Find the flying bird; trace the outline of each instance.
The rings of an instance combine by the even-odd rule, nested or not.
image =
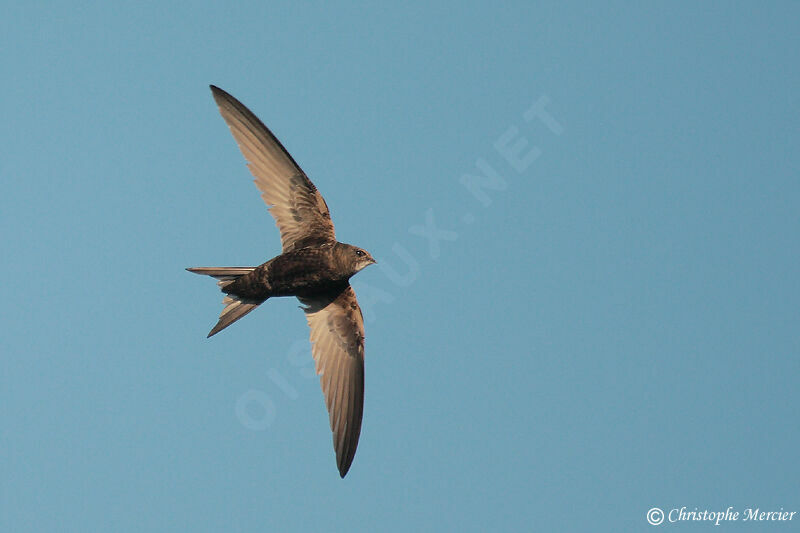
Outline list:
[[[363,409],[364,383],[364,328],[362,314],[349,280],[357,272],[377,261],[364,249],[337,241],[327,205],[319,191],[270,130],[246,107],[230,94],[212,84],[211,91],[222,115],[248,164],[256,185],[276,222],[281,237],[282,253],[257,267],[206,267],[186,268],[191,272],[216,278],[218,286],[225,295],[219,320],[207,336],[215,335],[272,297],[295,296],[301,301],[309,327],[312,352],[328,412],[339,473],[344,478],[354,458],[360,434]]]

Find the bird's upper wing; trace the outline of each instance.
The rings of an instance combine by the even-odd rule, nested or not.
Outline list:
[[[305,310],[311,333],[312,351],[329,415],[338,467],[341,477],[345,476],[354,458],[360,434],[363,410],[364,382],[364,330],[362,314],[353,289],[348,285],[342,292],[324,297],[299,299],[307,306]]]
[[[274,218],[281,234],[283,252],[325,242],[335,241],[334,229],[327,206],[321,194],[269,129],[244,105],[228,93],[212,85],[212,93],[222,115],[238,144],[265,202]]]

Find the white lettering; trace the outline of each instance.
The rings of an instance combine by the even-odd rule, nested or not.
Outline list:
[[[458,237],[458,233],[448,230],[441,230],[436,227],[433,209],[429,208],[426,212],[425,217],[425,226],[413,226],[409,228],[409,232],[428,239],[429,256],[433,259],[438,259],[441,252],[439,243],[441,240],[450,241],[455,241]]]
[[[550,102],[549,98],[545,95],[543,95],[523,114],[525,120],[529,122],[534,118],[538,118],[554,135],[559,136],[563,133],[564,127],[550,114],[544,109]]]
[[[382,258],[377,267],[396,285],[402,287],[406,287],[410,285],[416,280],[419,275],[420,271],[419,263],[411,254],[408,250],[399,243],[395,243],[392,248],[393,252],[404,262],[408,270],[406,274],[401,274]]]
[[[527,153],[521,154],[528,144],[528,140],[524,137],[518,137],[519,129],[511,125],[495,142],[494,146],[500,155],[519,173],[523,172],[542,154],[541,149],[535,146],[530,149]]]
[[[491,205],[491,200],[483,189],[488,189],[496,191],[503,191],[507,189],[507,183],[485,159],[479,158],[476,162],[476,166],[482,171],[482,175],[478,176],[470,174],[463,174],[460,178],[460,183],[470,191],[475,198],[485,206]]]

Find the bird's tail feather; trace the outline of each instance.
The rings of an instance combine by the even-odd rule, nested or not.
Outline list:
[[[227,294],[223,300],[224,307],[217,323],[207,336],[211,337],[247,314],[261,304],[265,300],[255,300],[243,298],[233,294]],[[222,289],[236,279],[253,271],[256,267],[196,267],[194,268],[187,268],[188,271],[202,275],[207,275],[216,278],[218,286]]]

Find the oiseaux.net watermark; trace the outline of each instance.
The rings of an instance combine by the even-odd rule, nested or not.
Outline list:
[[[690,522],[705,522],[718,526],[732,522],[747,522],[760,523],[773,522],[777,523],[794,521],[797,515],[797,511],[787,511],[782,507],[777,510],[770,510],[754,507],[739,509],[730,506],[723,510],[713,510],[683,507],[664,510],[655,506],[647,511],[646,518],[649,524],[656,526],[667,522],[671,523]]]

